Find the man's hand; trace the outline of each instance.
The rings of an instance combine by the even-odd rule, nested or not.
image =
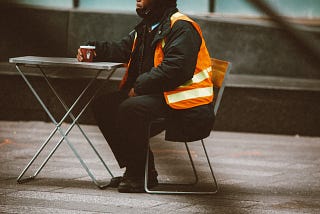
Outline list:
[[[84,59],[82,54],[80,48],[78,49],[77,60],[80,62],[82,62]]]
[[[129,91],[128,95],[129,97],[133,97],[137,96],[137,95],[134,90],[134,88],[133,88]]]

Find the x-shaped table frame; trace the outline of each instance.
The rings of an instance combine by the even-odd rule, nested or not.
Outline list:
[[[105,81],[109,81],[116,69],[124,65],[121,63],[89,63],[77,62],[76,59],[70,58],[35,57],[20,57],[16,58],[11,58],[9,61],[16,64],[16,68],[19,73],[35,97],[51,120],[55,127],[47,138],[17,178],[17,182],[21,183],[29,181],[35,178],[41,171],[62,143],[64,140],[71,149],[96,186],[100,188],[105,188],[109,184],[103,184],[98,181],[80,155],[76,148],[69,140],[68,135],[75,126],[77,126],[83,136],[112,178],[114,178],[114,176],[89,138],[78,122],[79,119],[83,114],[96,95],[104,86],[104,83],[96,89],[88,101],[82,108],[80,112],[75,116],[72,111],[87,92],[90,87],[95,83],[101,72],[107,70],[109,72]],[[66,67],[70,67],[96,70],[96,74],[91,79],[71,106],[69,107],[57,92],[50,81],[48,76],[43,70],[42,66]],[[57,121],[23,72],[21,67],[25,65],[33,65],[37,67],[42,75],[45,81],[66,112],[60,121]],[[52,138],[57,132],[62,136],[34,174],[34,175],[24,178],[25,173],[26,173],[48,144]],[[61,126],[68,117],[72,118],[72,122],[66,130],[65,132]]]

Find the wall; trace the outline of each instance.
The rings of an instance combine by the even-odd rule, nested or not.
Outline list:
[[[82,8],[87,9],[106,10],[129,11],[134,12],[135,10],[135,1],[131,0],[120,0],[122,1],[114,0],[80,0],[80,4],[79,7]],[[185,12],[192,13],[205,13],[209,11],[208,6],[209,5],[208,0],[178,0],[178,6],[180,10]]]
[[[125,13],[125,14],[97,12],[93,12],[78,10],[59,10],[27,8],[15,8],[7,9],[1,6],[0,13],[0,23],[3,29],[7,29],[5,34],[0,34],[0,48],[3,52],[0,56],[0,61],[7,61],[9,57],[24,55],[67,56],[74,57],[78,47],[82,44],[89,40],[116,40],[128,34],[139,21],[139,19],[135,14]],[[237,74],[263,75],[302,78],[320,79],[320,74],[317,69],[311,66],[310,60],[308,54],[298,48],[297,44],[291,39],[281,30],[266,21],[244,21],[237,19],[228,19],[204,17],[204,16],[193,17],[198,21],[202,28],[210,53],[214,57],[219,58],[233,62],[233,69],[232,73]],[[315,48],[319,48],[320,40],[320,31],[318,27],[314,27],[301,31]]]
[[[294,17],[315,18],[320,18],[320,0],[264,0],[268,3],[284,16]],[[259,16],[263,15],[247,2],[247,0],[215,0],[215,12],[221,14],[226,14],[248,16]],[[81,0],[79,2],[79,7],[86,9],[104,10],[129,11],[134,12],[135,8],[135,0]],[[209,0],[178,0],[178,6],[181,11],[193,14],[206,13],[209,11]],[[73,0],[2,0],[2,2],[13,3],[28,5],[34,5],[54,7],[73,8]]]
[[[194,17],[202,27],[211,55],[218,58],[231,61],[233,65],[231,79],[227,81],[227,87],[216,123],[216,130],[287,134],[296,134],[320,136],[320,104],[320,75],[319,70],[311,66],[308,54],[297,48],[296,44],[279,29],[267,22],[259,20],[246,21],[235,19],[227,19],[204,17]],[[3,88],[0,92],[0,120],[49,120],[20,77],[16,75],[14,67],[7,65],[8,58],[26,55],[53,56],[64,56],[75,57],[78,46],[88,40],[96,39],[101,40],[107,39],[112,40],[118,39],[127,34],[140,20],[135,14],[126,13],[122,14],[59,9],[30,8],[26,7],[0,7],[0,24],[6,31],[0,35],[0,84]],[[56,86],[70,104],[87,79],[76,78],[72,80],[61,77],[54,80]],[[63,110],[44,85],[44,80],[36,76],[31,78],[36,88],[40,90],[45,101],[57,116],[61,117]],[[315,46],[319,48],[319,30],[316,26],[302,31]],[[85,123],[95,123],[90,111],[80,120]],[[117,89],[117,82],[113,82],[104,92]],[[244,81],[239,85],[239,80],[247,76],[251,77]],[[277,87],[272,86],[277,81]]]
[[[68,46],[67,42],[68,36],[68,27],[69,11],[65,10],[57,10],[28,8],[28,9],[21,7],[2,7],[0,9],[0,26],[5,29],[5,33],[1,33],[0,38],[0,51],[1,49],[0,61],[6,61],[7,63],[9,57],[27,55],[59,56],[66,56]]]
[[[69,8],[73,8],[73,0],[1,0],[0,4],[1,3],[9,3],[25,5],[34,5],[41,6],[54,7]]]
[[[281,14],[285,16],[293,17],[320,18],[320,0],[264,0],[268,3],[276,10]],[[216,6],[215,11],[222,14],[244,15],[248,15],[255,16],[263,15],[252,6],[248,2],[247,0],[216,0]]]

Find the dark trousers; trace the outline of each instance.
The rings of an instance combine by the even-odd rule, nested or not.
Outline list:
[[[169,109],[162,94],[135,96],[137,97],[128,97],[127,93],[123,91],[119,91],[99,96],[94,101],[94,113],[99,127],[110,147],[118,163],[121,168],[126,167],[134,168],[138,173],[143,173],[145,164],[148,138],[148,128],[150,121],[160,117],[165,117],[168,113]],[[152,126],[151,137],[163,131],[164,127],[158,127]],[[153,152],[150,149],[150,168],[154,168]]]

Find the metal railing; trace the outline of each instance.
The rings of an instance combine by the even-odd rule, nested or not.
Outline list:
[[[73,0],[73,6],[74,8],[78,8],[79,6],[79,0]]]
[[[209,12],[211,13],[215,12],[215,0],[209,0]]]

